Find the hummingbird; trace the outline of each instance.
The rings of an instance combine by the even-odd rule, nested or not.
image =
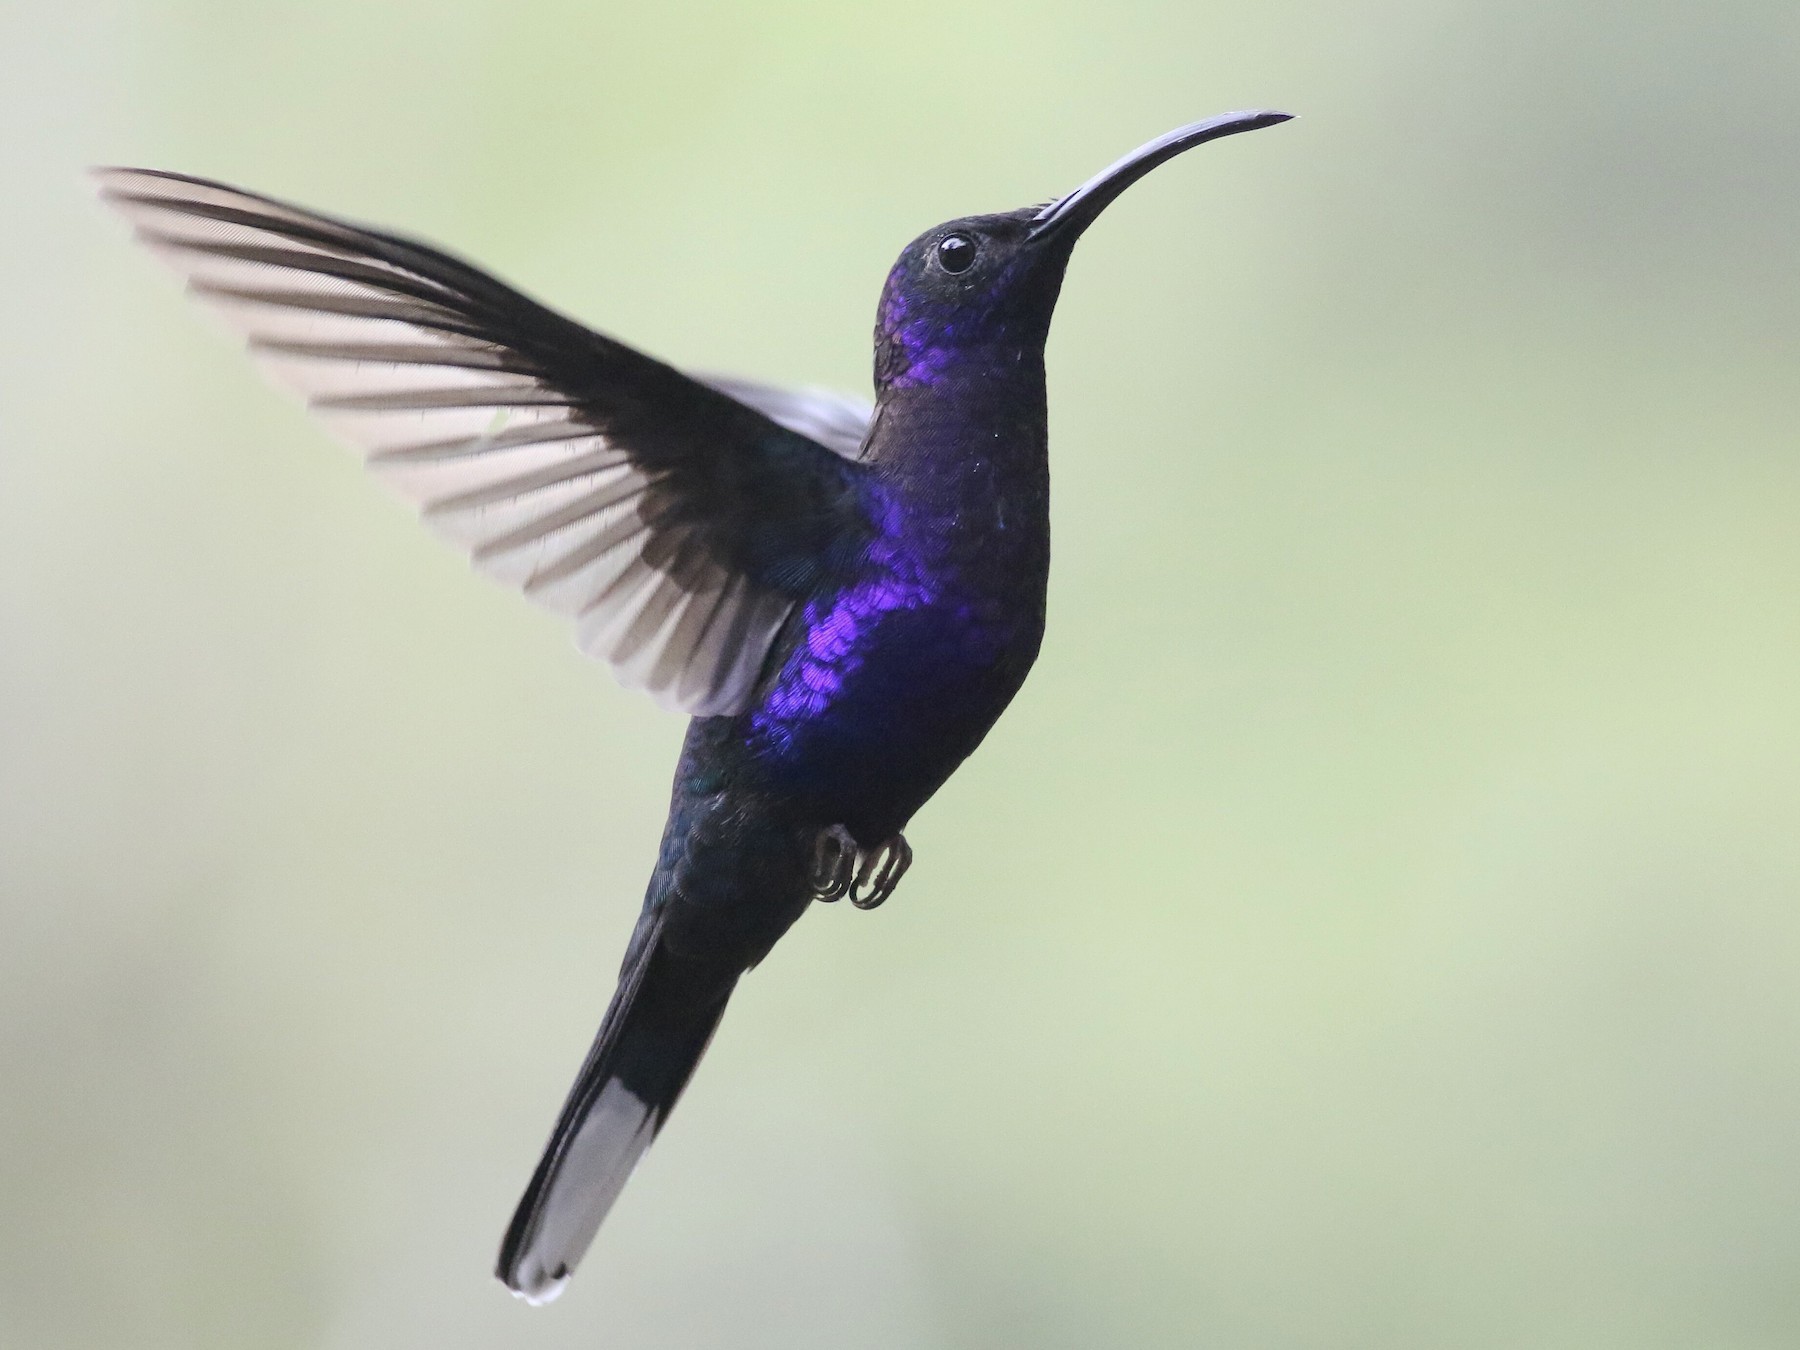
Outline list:
[[[202,178],[139,168],[96,169],[101,197],[245,340],[251,355],[481,570],[574,623],[579,648],[664,705],[690,715],[658,855],[611,1003],[501,1243],[496,1274],[522,1300],[544,1304],[558,1295],[694,1072],[738,982],[815,901],[880,906],[912,863],[904,828],[1001,716],[1040,653],[1050,559],[1045,344],[1073,245],[1110,203],[1149,171],[1198,144],[1288,121],[1289,113],[1238,111],[1171,130],[1046,205],[950,220],[908,243],[884,281],[874,331],[874,402],[676,368],[546,307],[471,264],[425,243]]]

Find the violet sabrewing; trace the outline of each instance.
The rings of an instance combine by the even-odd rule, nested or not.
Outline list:
[[[1050,554],[1044,345],[1072,246],[1108,203],[1155,166],[1202,142],[1287,121],[1287,114],[1256,110],[1193,123],[1145,145],[1051,204],[951,221],[917,237],[890,271],[878,306],[874,408],[841,396],[679,371],[536,303],[482,271],[430,246],[199,178],[139,169],[98,170],[103,197],[133,221],[137,235],[247,338],[251,352],[482,569],[575,622],[580,647],[665,704],[691,714],[660,852],[611,1004],[501,1245],[497,1275],[522,1299],[543,1303],[558,1294],[702,1056],[737,981],[816,899],[873,908],[890,894],[912,859],[901,831],[1005,710],[1038,656]]]

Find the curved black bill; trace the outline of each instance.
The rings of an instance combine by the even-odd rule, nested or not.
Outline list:
[[[1268,109],[1233,112],[1180,127],[1134,150],[1068,194],[1045,207],[1036,215],[1029,238],[1034,241],[1056,235],[1078,236],[1126,188],[1164,162],[1197,145],[1234,134],[1268,127],[1291,119],[1292,114]]]

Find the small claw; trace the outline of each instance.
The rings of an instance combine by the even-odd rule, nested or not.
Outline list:
[[[841,824],[820,831],[815,843],[812,874],[810,881],[814,898],[825,903],[832,903],[842,898],[853,886],[854,866],[858,851],[854,840]]]
[[[912,851],[903,836],[896,834],[864,858],[849,892],[852,904],[859,909],[868,910],[878,907],[891,895],[912,862]]]

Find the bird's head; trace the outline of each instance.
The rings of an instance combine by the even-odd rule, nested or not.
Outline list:
[[[956,219],[921,234],[902,251],[884,286],[876,326],[876,384],[881,389],[934,385],[967,354],[986,353],[989,359],[979,365],[1022,360],[1042,349],[1066,265],[1076,240],[1113,200],[1152,169],[1198,144],[1289,120],[1289,113],[1247,110],[1180,127],[1131,152],[1071,192],[1047,204],[1009,212]]]

